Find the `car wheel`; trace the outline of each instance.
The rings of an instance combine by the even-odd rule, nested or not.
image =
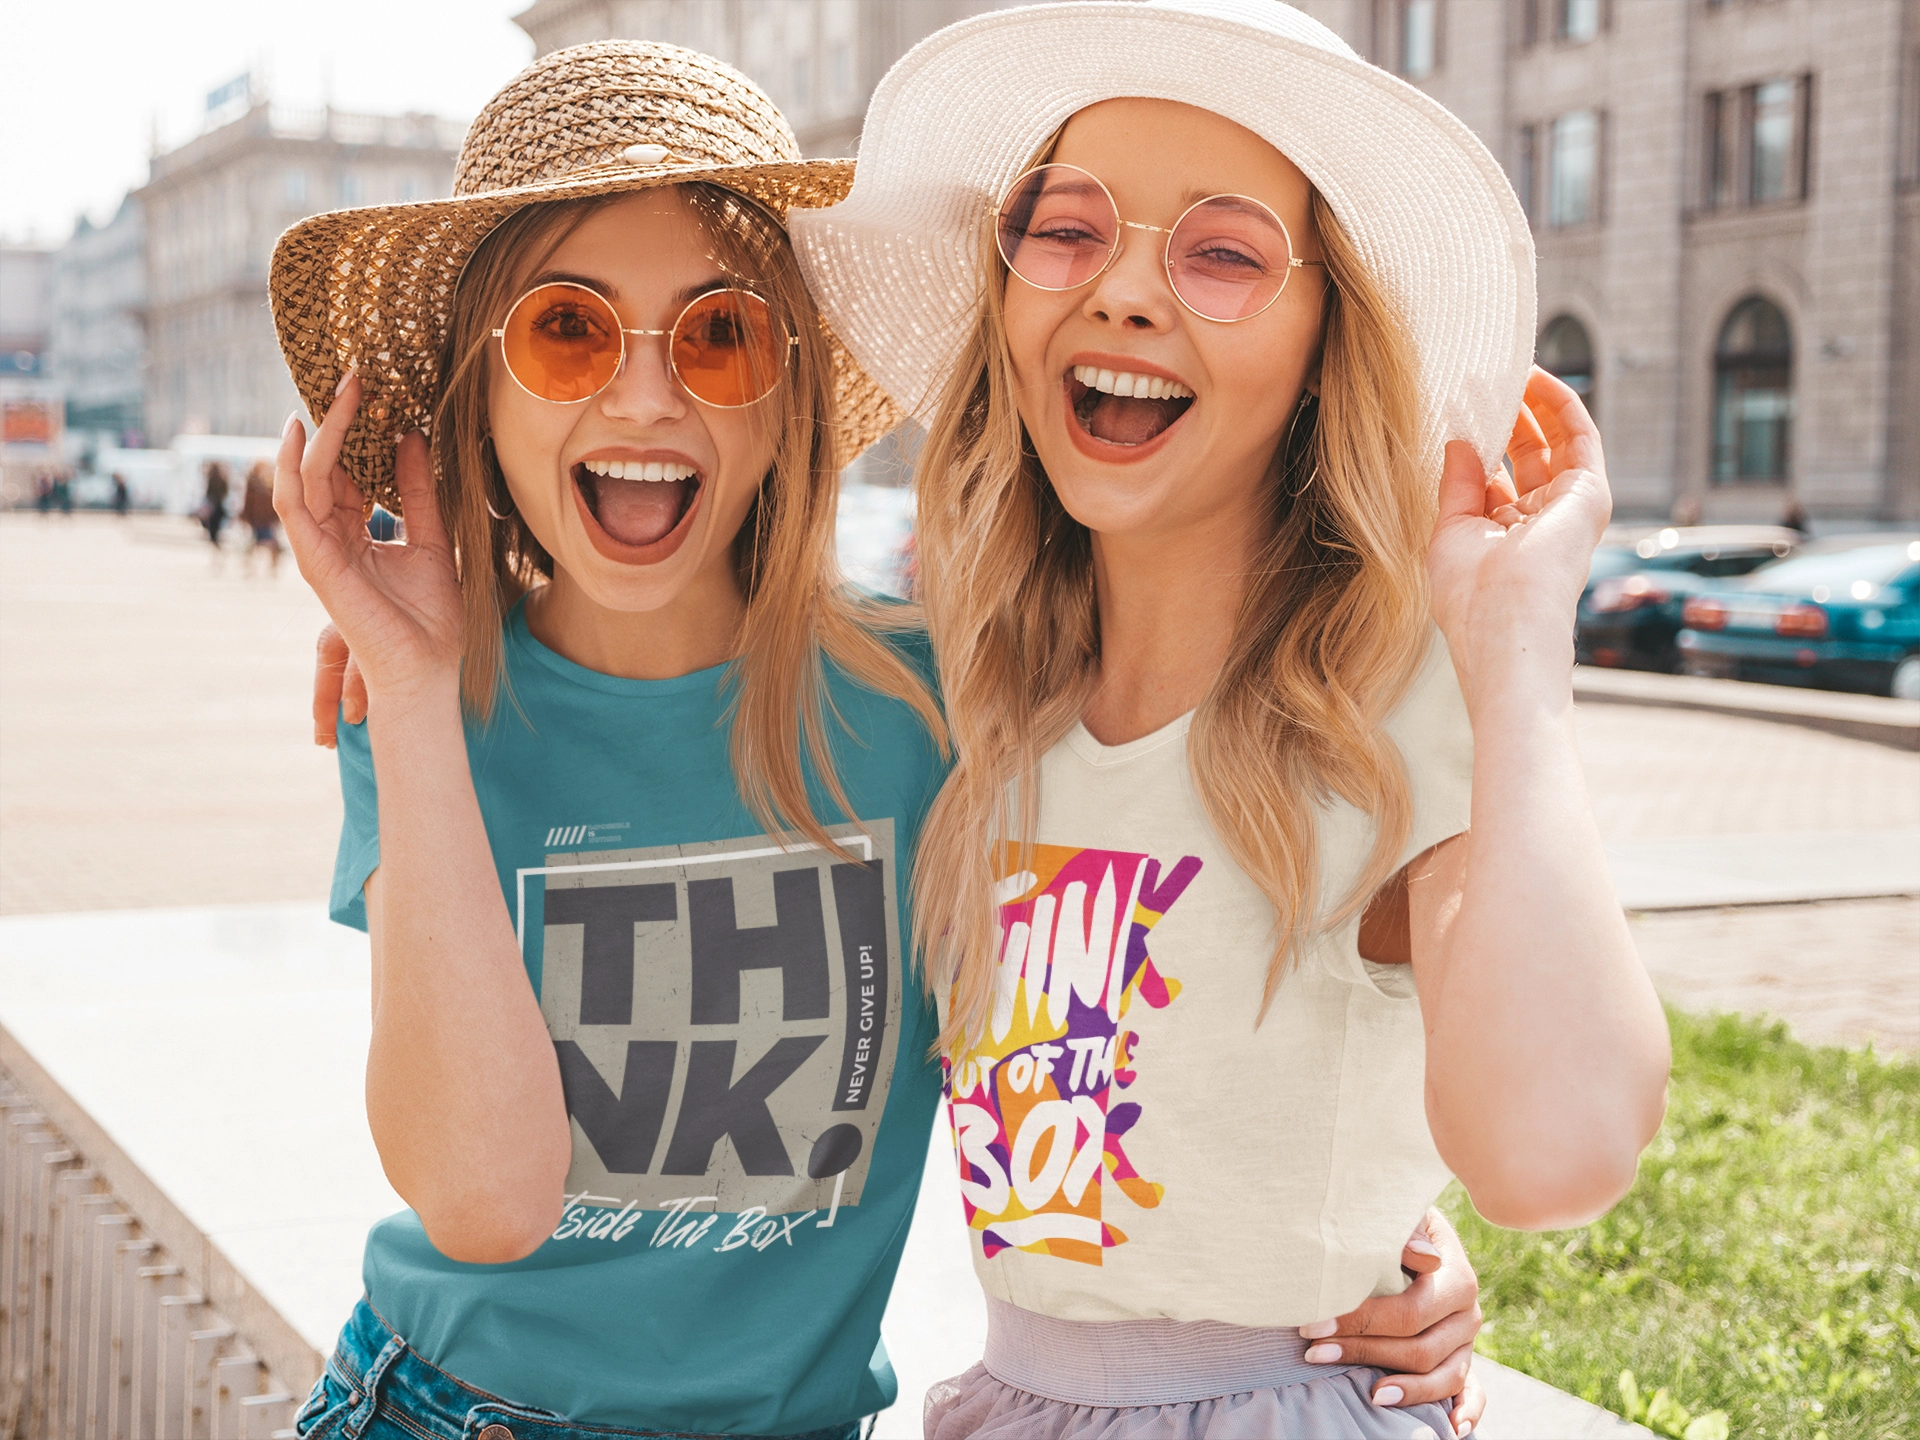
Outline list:
[[[1906,656],[1893,670],[1889,692],[1897,699],[1920,700],[1920,654]]]

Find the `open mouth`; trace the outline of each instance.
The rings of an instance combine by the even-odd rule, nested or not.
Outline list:
[[[573,478],[588,512],[609,538],[622,545],[636,547],[654,545],[675,531],[692,507],[702,482],[696,468],[682,463],[655,461],[622,461],[594,459],[573,466]]]
[[[1190,388],[1161,376],[1104,369],[1089,365],[1076,365],[1066,377],[1068,403],[1076,423],[1087,434],[1104,443],[1125,446],[1145,445],[1166,431],[1193,405],[1196,396]]]

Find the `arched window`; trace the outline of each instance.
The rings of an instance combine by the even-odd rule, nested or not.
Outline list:
[[[1591,414],[1596,411],[1595,370],[1592,343],[1586,327],[1572,315],[1563,314],[1551,320],[1541,333],[1537,346],[1537,364],[1565,383],[1580,396]]]
[[[1793,411],[1791,326],[1780,308],[1760,296],[1751,296],[1736,305],[1721,328],[1716,347],[1712,474],[1715,483],[1787,480]]]

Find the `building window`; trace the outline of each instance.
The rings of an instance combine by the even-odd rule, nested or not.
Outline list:
[[[1400,73],[1408,79],[1418,80],[1430,76],[1438,65],[1438,0],[1403,0],[1400,10]]]
[[[1518,27],[1520,47],[1527,50],[1537,44],[1539,37],[1539,10],[1540,0],[1519,0],[1520,6],[1519,23]]]
[[[1523,212],[1531,225],[1537,220],[1536,192],[1538,169],[1538,127],[1528,123],[1519,129],[1514,175],[1516,194]]]
[[[1595,39],[1602,27],[1602,0],[1553,0],[1555,7],[1555,38],[1574,43],[1582,43]]]
[[[1595,369],[1592,343],[1586,327],[1572,315],[1562,314],[1553,319],[1541,332],[1537,345],[1536,359],[1541,368],[1558,377],[1580,396],[1590,414],[1595,412]]]
[[[1800,201],[1809,193],[1809,144],[1813,82],[1811,74],[1793,78],[1781,78],[1705,96],[1702,137],[1701,202],[1706,209]]]
[[[1548,181],[1549,223],[1556,228],[1584,225],[1599,218],[1599,201],[1601,116],[1594,110],[1578,110],[1559,117],[1552,123]]]
[[[364,188],[362,177],[352,172],[345,172],[340,175],[338,182],[339,203],[343,206],[353,206],[362,203]]]
[[[1715,484],[1749,481],[1780,482],[1787,480],[1793,410],[1791,328],[1781,309],[1760,296],[1751,296],[1736,305],[1721,328],[1716,348],[1712,475]]]
[[[286,172],[284,178],[284,197],[289,204],[303,205],[307,202],[308,186],[306,173],[299,169],[293,169]]]

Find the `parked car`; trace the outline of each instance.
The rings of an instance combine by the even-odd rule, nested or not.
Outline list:
[[[1704,526],[1663,529],[1628,543],[1601,546],[1596,552],[1575,620],[1577,657],[1583,664],[1669,671],[1679,669],[1680,654],[1674,642],[1682,627],[1682,609],[1687,599],[1720,578],[1742,575],[1793,552],[1801,537],[1793,530],[1770,526]]]
[[[1678,646],[1688,673],[1885,694],[1920,700],[1920,536],[1880,534],[1837,538],[1805,546],[1799,553],[1697,594],[1686,602]]]

